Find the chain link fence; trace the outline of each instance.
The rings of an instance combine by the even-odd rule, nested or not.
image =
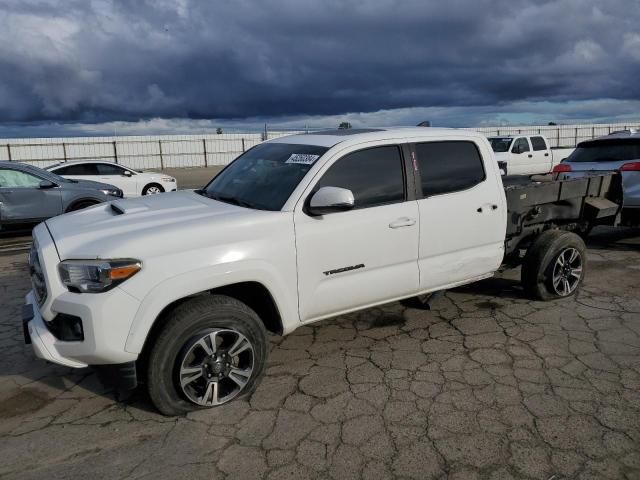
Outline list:
[[[228,164],[240,154],[262,141],[296,133],[304,133],[306,130],[270,131],[266,130],[258,133],[234,133],[222,134],[92,137],[24,139],[0,139],[0,160],[30,163],[40,167],[45,167],[55,163],[82,160],[97,160],[112,161],[136,169],[157,169],[191,167],[204,167]],[[540,134],[547,137],[552,148],[573,148],[581,141],[631,128],[640,128],[640,123],[616,123],[614,124],[593,124],[546,126],[513,126],[466,128],[492,136],[527,134]]]

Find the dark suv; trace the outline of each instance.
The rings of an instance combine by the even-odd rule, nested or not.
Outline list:
[[[622,180],[623,198],[622,223],[629,225],[640,225],[640,134],[634,130],[626,130],[595,139],[579,143],[573,153],[554,168],[554,172],[560,173],[563,178],[579,177],[594,171],[611,171],[620,172]]]
[[[24,228],[60,214],[80,209],[103,202],[122,198],[122,190],[112,185],[90,181],[82,181],[66,179],[45,170],[27,164],[0,161],[0,231]]]

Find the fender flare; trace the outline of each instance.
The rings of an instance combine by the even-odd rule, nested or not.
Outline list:
[[[290,332],[300,324],[297,306],[297,284],[288,288],[284,280],[277,272],[274,266],[266,262],[252,260],[204,267],[198,270],[187,272],[167,279],[159,283],[141,299],[139,307],[132,321],[125,347],[126,352],[139,354],[142,350],[147,337],[156,320],[167,307],[178,300],[225,286],[245,282],[256,282],[262,284],[270,294],[278,309],[282,320],[283,334]]]

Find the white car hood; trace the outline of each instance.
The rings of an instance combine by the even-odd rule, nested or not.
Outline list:
[[[254,223],[280,213],[248,209],[212,200],[192,192],[181,191],[105,203],[83,210],[46,220],[46,224],[54,240],[61,259],[114,258],[144,258],[150,256],[158,256],[180,250],[194,249],[213,244],[223,235],[226,243],[236,227],[247,226],[247,222]],[[244,229],[237,228],[239,235]]]

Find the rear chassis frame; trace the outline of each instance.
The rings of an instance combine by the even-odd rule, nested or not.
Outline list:
[[[596,173],[581,178],[567,179],[558,179],[558,174],[551,174],[528,177],[524,176],[503,177],[503,181],[507,204],[507,220],[504,264],[508,266],[516,266],[520,264],[528,247],[539,234],[549,229],[561,229],[578,233],[587,232],[596,225],[619,225],[622,202],[622,190],[620,174],[613,173]]]

